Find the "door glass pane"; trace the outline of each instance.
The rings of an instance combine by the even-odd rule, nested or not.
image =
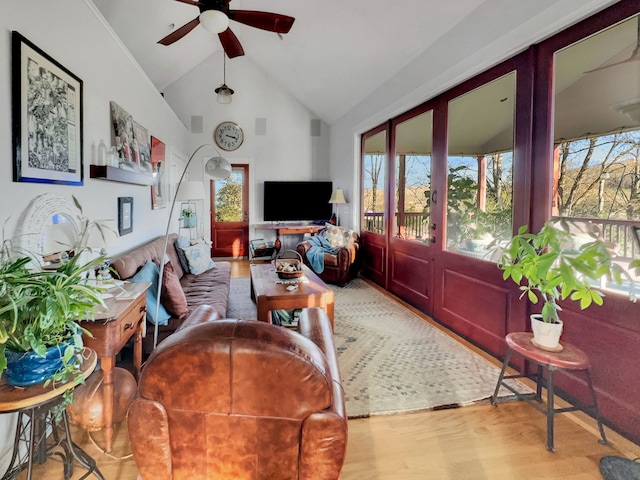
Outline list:
[[[575,236],[578,242],[592,241],[594,237],[602,239],[616,256],[616,262],[626,268],[631,260],[640,258],[640,246],[635,242],[631,227],[640,225],[640,50],[640,16],[635,16],[555,53],[554,63],[554,183],[551,215],[570,218],[579,230]]]
[[[396,237],[423,243],[429,243],[429,213],[431,170],[432,124],[432,110],[397,125],[395,130],[396,148],[395,156],[396,162],[395,216],[394,233]]]
[[[449,125],[447,197],[447,249],[462,254],[491,261],[499,261],[499,247],[507,243],[512,233],[513,159],[516,73],[513,72],[451,101],[449,105]]]
[[[385,196],[384,191],[385,187],[386,145],[386,133],[384,131],[365,139],[364,145],[362,175],[363,179],[363,210],[362,229],[368,231],[381,234],[385,232],[384,215]]]
[[[215,222],[241,222],[243,219],[243,191],[244,169],[241,167],[233,167],[231,175],[226,180],[215,180]]]

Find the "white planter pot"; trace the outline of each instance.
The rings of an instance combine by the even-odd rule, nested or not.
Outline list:
[[[562,332],[563,324],[561,320],[559,323],[547,323],[542,321],[542,315],[538,314],[532,314],[530,317],[534,340],[537,345],[543,349],[556,350],[560,347],[559,340]]]

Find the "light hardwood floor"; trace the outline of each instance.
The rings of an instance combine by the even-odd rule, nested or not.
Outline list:
[[[466,480],[567,479],[602,480],[597,464],[603,455],[626,455],[632,458],[638,456],[640,448],[607,430],[613,446],[599,445],[594,421],[585,415],[565,414],[556,416],[555,453],[546,451],[546,418],[526,403],[512,402],[494,407],[483,405],[436,411],[350,420],[347,456],[340,479],[345,480],[440,480]],[[96,460],[106,479],[136,480],[137,472],[133,458],[118,459],[113,457],[126,457],[131,452],[125,422],[116,425],[114,450],[111,456],[102,452],[82,429],[74,427],[73,439]],[[51,459],[37,468],[32,478],[46,480],[63,477],[61,464]],[[233,262],[232,277],[246,277],[249,273],[248,261]],[[104,445],[102,431],[90,434],[97,445]],[[78,479],[86,472],[77,466],[72,479]],[[499,365],[498,361],[475,348],[474,350]],[[420,316],[445,332],[443,328],[425,316]],[[24,472],[20,478],[27,478]]]

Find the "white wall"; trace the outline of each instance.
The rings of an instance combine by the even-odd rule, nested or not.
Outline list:
[[[110,140],[110,121],[109,100],[115,100],[152,134],[166,143],[168,160],[174,150],[183,151],[188,148],[188,132],[148,79],[132,61],[102,22],[100,15],[90,2],[81,0],[59,0],[53,1],[31,0],[2,0],[0,7],[0,163],[0,223],[9,218],[4,229],[5,238],[10,238],[15,230],[20,214],[34,197],[46,192],[76,196],[83,206],[85,215],[92,219],[105,218],[117,218],[117,196],[134,196],[134,229],[132,234],[122,237],[109,253],[115,254],[133,247],[151,237],[163,234],[168,209],[151,211],[150,203],[150,187],[139,186],[89,179],[89,166],[92,156],[92,149],[101,139]],[[11,97],[11,33],[16,30],[84,81],[84,186],[66,186],[12,182]],[[0,439],[0,471],[4,471],[7,461],[6,454],[12,443],[13,435],[10,431],[14,415],[0,415],[0,431],[5,432]]]
[[[183,151],[188,148],[188,132],[152,84],[114,37],[97,10],[88,0],[59,0],[52,2],[27,0],[4,2],[0,7],[0,25],[4,31],[0,38],[0,155],[4,160],[0,165],[0,222],[11,215],[4,236],[11,237],[20,213],[35,196],[47,192],[76,196],[82,205],[85,215],[90,218],[117,218],[117,196],[134,196],[134,224],[133,233],[123,236],[109,253],[115,254],[131,248],[149,238],[163,233],[167,209],[151,210],[150,187],[89,179],[89,167],[99,140],[104,139],[108,146],[111,137],[109,101],[113,100],[126,110],[154,136],[167,144],[167,159],[173,150]],[[11,30],[16,30],[84,81],[84,185],[79,187],[12,182],[11,103]]]
[[[204,143],[214,144],[213,131],[221,121],[234,121],[243,127],[245,139],[240,148],[232,152],[221,152],[230,162],[250,163],[250,224],[262,222],[263,202],[262,183],[266,180],[330,180],[329,142],[330,130],[326,123],[321,122],[321,136],[311,136],[311,120],[318,118],[245,56],[226,60],[226,84],[235,91],[232,104],[218,104],[214,90],[223,83],[223,57],[220,51],[192,70],[164,91],[165,98],[186,126],[190,129],[192,116],[203,116],[203,133],[190,135],[191,150]],[[189,169],[189,179],[203,178],[202,160],[198,159],[197,165]],[[266,119],[266,135],[256,135],[256,122],[258,118]],[[205,237],[209,225],[207,217],[205,227]]]
[[[335,184],[338,180],[344,188],[349,204],[342,207],[341,223],[358,229],[359,215],[359,164],[360,134],[434,97],[550,36],[608,6],[614,4],[618,0],[538,0],[534,2],[494,0],[486,0],[476,11],[472,12],[451,30],[377,90],[331,126],[331,174]]]

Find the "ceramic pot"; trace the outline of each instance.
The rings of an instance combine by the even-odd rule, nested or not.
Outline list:
[[[531,321],[531,325],[535,343],[540,347],[544,349],[554,350],[559,348],[559,340],[562,332],[563,324],[561,320],[559,323],[550,323],[544,322],[541,314],[532,314],[530,317]]]
[[[68,344],[61,344],[61,345],[48,348],[43,358],[33,351],[25,352],[16,352],[6,348],[5,353],[7,361],[7,367],[4,373],[7,384],[19,387],[25,387],[34,385],[45,381],[53,376],[63,365],[63,356]]]

